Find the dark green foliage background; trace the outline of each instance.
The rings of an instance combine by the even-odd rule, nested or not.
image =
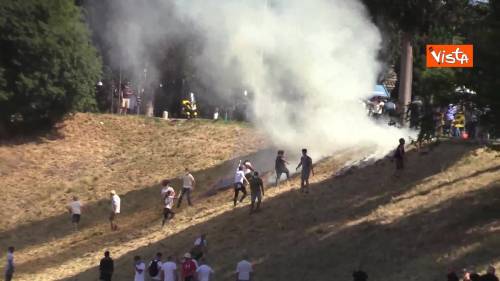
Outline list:
[[[99,79],[101,71],[101,61],[90,40],[90,32],[83,19],[81,11],[72,1],[64,0],[24,0],[20,1],[0,0],[0,131],[6,132],[27,131],[43,127],[49,126],[71,111],[91,111],[96,110],[95,92],[95,84]]]

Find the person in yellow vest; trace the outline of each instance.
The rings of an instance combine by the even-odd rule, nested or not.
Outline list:
[[[453,128],[453,136],[458,137],[462,136],[461,135],[461,132],[464,130],[465,126],[465,114],[461,111],[455,115],[455,118],[452,124]]]

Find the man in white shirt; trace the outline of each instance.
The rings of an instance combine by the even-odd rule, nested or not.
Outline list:
[[[196,182],[194,178],[187,168],[186,167],[184,176],[182,178],[183,182],[183,186],[178,202],[177,207],[180,207],[184,194],[188,194],[187,195],[188,206],[192,206],[191,199],[191,193],[195,186]]]
[[[134,259],[134,264],[135,274],[134,281],[145,281],[145,265],[142,261],[140,257],[141,256],[135,256]]]
[[[209,266],[206,263],[205,259],[201,259],[201,266],[198,267],[196,271],[197,275],[197,281],[210,281],[212,276],[214,273],[213,269]]]
[[[178,277],[177,268],[177,266],[175,262],[173,262],[173,257],[169,255],[166,262],[162,264],[161,276],[161,280],[166,281],[177,281]]]
[[[12,280],[15,269],[14,262],[14,250],[15,250],[13,246],[9,246],[11,247],[8,247],[7,256],[7,263],[5,271],[5,279],[6,281],[10,281]]]
[[[243,165],[239,165],[238,169],[236,172],[234,182],[234,197],[233,201],[235,207],[237,203],[239,191],[241,191],[243,194],[239,201],[241,203],[246,196],[247,194],[244,183],[250,184],[246,178],[244,171],[244,167]]]
[[[111,198],[111,213],[109,218],[110,222],[111,230],[114,231],[118,230],[118,227],[115,222],[116,219],[121,210],[121,200],[119,196],[117,195],[115,190],[111,190],[110,194]]]
[[[81,211],[83,206],[82,205],[77,196],[73,196],[73,200],[72,202],[68,204],[67,208],[69,212],[71,215],[71,220],[75,228],[75,230],[78,230],[79,223],[81,218]]]
[[[163,213],[162,228],[168,220],[173,218],[175,215],[175,214],[172,210],[174,202],[174,197],[171,190],[168,190],[164,198],[164,208]]]
[[[158,252],[155,257],[149,264],[148,266],[149,274],[151,278],[151,280],[163,280],[161,279],[162,261],[162,253]]]
[[[252,280],[253,270],[252,264],[246,260],[249,258],[245,255],[243,259],[237,264],[236,273],[236,280],[241,281],[248,281]]]

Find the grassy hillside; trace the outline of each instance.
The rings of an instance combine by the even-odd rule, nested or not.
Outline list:
[[[266,167],[272,166],[274,151],[269,151],[263,137],[249,128],[236,124],[215,124],[203,121],[179,123],[132,117],[85,115],[80,114],[62,124],[58,136],[32,143],[5,146],[0,147],[1,183],[5,195],[0,198],[9,214],[0,223],[0,247],[13,244],[20,249],[16,256],[19,266],[16,280],[96,280],[96,265],[104,250],[109,249],[116,260],[117,270],[115,280],[129,280],[133,279],[132,256],[139,254],[149,259],[157,251],[180,256],[187,250],[200,232],[208,232],[209,248],[208,261],[216,270],[217,280],[233,280],[234,268],[243,251],[248,252],[254,262],[258,280],[349,280],[352,269],[362,268],[368,272],[371,280],[441,280],[449,267],[476,267],[481,270],[489,263],[500,263],[498,232],[500,228],[500,155],[497,151],[462,143],[443,143],[428,153],[410,152],[406,171],[400,179],[392,178],[393,164],[385,160],[362,168],[352,169],[342,176],[335,176],[345,163],[360,158],[364,153],[343,152],[317,164],[311,193],[307,195],[297,193],[298,181],[297,177],[277,188],[268,187],[263,212],[250,216],[246,205],[233,209],[230,191],[210,192],[217,179],[231,174],[236,159],[247,157]],[[202,185],[195,191],[195,207],[178,209],[178,215],[168,227],[160,230],[159,179],[179,176],[184,166],[191,167]],[[120,232],[109,232],[106,218],[108,205],[106,192],[115,188],[122,196],[124,209]],[[63,206],[75,192],[88,204],[80,233],[73,233]]]

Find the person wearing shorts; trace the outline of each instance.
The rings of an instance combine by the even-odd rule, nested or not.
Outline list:
[[[109,219],[110,221],[111,230],[114,231],[118,230],[118,227],[115,222],[117,217],[120,213],[121,209],[121,200],[119,196],[117,195],[115,190],[111,190],[110,194],[111,198],[111,211]]]
[[[300,187],[301,192],[309,193],[309,176],[312,174],[314,177],[314,172],[313,168],[312,159],[307,154],[307,149],[303,148],[305,149],[302,149],[302,156],[300,162],[297,167],[296,170],[297,170],[301,167],[302,167],[301,176],[301,189]]]
[[[253,176],[252,177],[249,181],[250,182],[251,200],[250,212],[251,214],[255,211],[256,211],[260,210],[260,206],[262,201],[262,197],[264,196],[264,188],[262,179],[259,176],[258,172],[254,172]],[[254,210],[254,206],[257,201],[257,205],[255,209]]]
[[[239,192],[241,191],[243,194],[239,200],[240,204],[246,196],[247,194],[246,189],[244,184],[246,181],[247,185],[249,183],[245,175],[244,167],[243,165],[239,165],[238,169],[235,175],[234,184],[234,197],[233,201],[235,206],[237,205]]]
[[[71,221],[74,226],[75,230],[78,230],[79,223],[81,218],[81,215],[82,205],[77,196],[73,196],[73,200],[72,202],[68,204],[67,208],[69,212],[71,215]]]

